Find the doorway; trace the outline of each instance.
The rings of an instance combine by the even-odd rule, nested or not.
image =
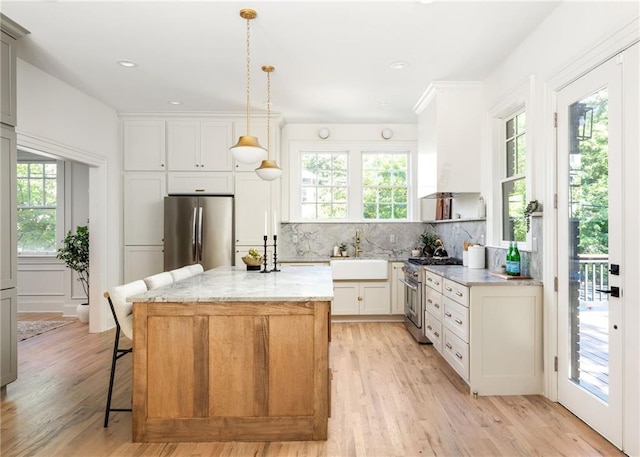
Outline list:
[[[560,90],[557,97],[558,223],[558,401],[618,447],[622,449],[623,393],[623,345],[625,328],[623,318],[622,277],[619,272],[624,269],[622,200],[623,192],[622,145],[622,66],[619,58],[614,57]]]

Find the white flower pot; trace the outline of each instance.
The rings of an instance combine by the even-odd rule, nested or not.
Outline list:
[[[89,323],[89,318],[90,308],[88,303],[82,303],[84,304],[79,304],[76,309],[79,320],[82,323]]]

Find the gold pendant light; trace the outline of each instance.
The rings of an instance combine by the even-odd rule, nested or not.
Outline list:
[[[247,126],[246,135],[240,136],[238,142],[230,150],[235,160],[241,163],[247,164],[256,163],[264,159],[266,155],[266,151],[259,143],[256,137],[250,135],[250,21],[256,18],[257,14],[255,10],[247,8],[240,10],[240,16],[247,21],[246,42],[246,94]]]
[[[277,179],[282,175],[283,171],[277,164],[275,161],[270,160],[270,118],[271,112],[270,85],[270,75],[276,69],[272,66],[268,65],[263,65],[262,69],[267,75],[267,159],[262,161],[260,167],[256,168],[256,172],[260,178],[267,181],[271,181]]]

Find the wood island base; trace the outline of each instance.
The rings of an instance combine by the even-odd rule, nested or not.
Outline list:
[[[326,440],[329,409],[330,374],[328,364],[330,301],[264,302],[134,302],[133,403],[133,442],[225,441],[232,440],[247,441]]]

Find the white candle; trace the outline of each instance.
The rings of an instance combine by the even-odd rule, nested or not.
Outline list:
[[[268,232],[268,213],[265,209],[264,224],[264,236],[266,236],[268,235],[267,230]]]
[[[273,235],[276,236],[277,236],[277,228],[278,224],[277,219],[277,212],[274,211],[274,216],[273,222],[274,226]]]

